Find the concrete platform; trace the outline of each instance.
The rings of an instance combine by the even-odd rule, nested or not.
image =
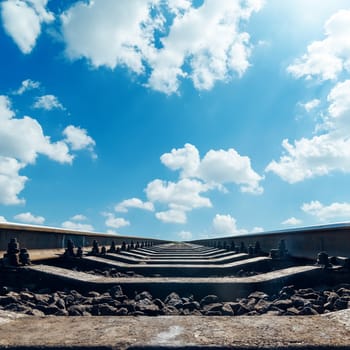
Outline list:
[[[285,317],[268,316],[250,317],[241,316],[235,317],[173,316],[143,317],[74,317],[29,317],[14,318],[7,313],[0,312],[0,349],[111,349],[115,350],[138,349],[195,349],[199,347],[206,349],[234,349],[238,350],[257,349],[277,349],[302,350],[331,349],[344,350],[350,348],[350,310],[344,310],[322,316],[307,316]]]

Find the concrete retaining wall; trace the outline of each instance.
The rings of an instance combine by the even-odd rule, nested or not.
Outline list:
[[[26,248],[30,250],[56,250],[65,248],[67,240],[70,239],[74,242],[75,246],[88,247],[92,246],[93,239],[96,239],[100,246],[109,246],[113,240],[119,246],[124,240],[128,245],[132,240],[135,244],[137,241],[142,242],[151,241],[157,244],[165,241],[141,237],[135,237],[115,235],[98,233],[74,231],[54,228],[1,223],[0,226],[0,254],[7,250],[7,245],[11,238],[17,238],[21,248]]]
[[[277,248],[281,240],[284,239],[289,254],[295,257],[311,259],[316,259],[317,254],[322,251],[326,251],[331,256],[339,256],[350,257],[350,224],[336,224],[334,225],[328,225],[311,227],[292,230],[288,230],[244,235],[191,241],[193,243],[207,245],[213,245],[214,242],[218,243],[220,241],[223,246],[225,241],[227,245],[231,245],[232,240],[238,247],[242,241],[248,249],[249,244],[254,245],[258,240],[264,252],[268,252],[272,249]]]

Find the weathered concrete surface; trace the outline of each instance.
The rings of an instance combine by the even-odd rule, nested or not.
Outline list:
[[[164,297],[174,291],[182,294],[190,292],[199,297],[203,297],[209,294],[214,294],[218,296],[223,300],[229,301],[239,297],[245,297],[250,293],[257,290],[268,292],[272,292],[287,284],[299,284],[300,282],[310,284],[321,280],[323,271],[322,268],[315,266],[304,266],[287,268],[259,275],[247,277],[218,277],[214,278],[210,277],[203,278],[197,277],[192,278],[178,277],[146,277],[142,278],[134,277],[113,278],[94,275],[46,265],[35,265],[24,269],[37,273],[32,277],[36,280],[45,278],[49,281],[55,281],[63,286],[67,284],[80,288],[84,288],[84,284],[89,287],[98,289],[111,287],[114,285],[120,285],[125,292],[137,290],[141,291],[146,290],[156,297]]]
[[[79,317],[25,317],[14,320],[0,314],[0,348],[6,349],[23,348],[31,349],[38,348],[92,348],[103,347],[107,349],[152,348],[169,347],[174,348],[213,347],[239,349],[348,349],[350,345],[350,310],[345,310],[324,316],[309,316],[287,317],[266,316],[256,317],[216,317],[194,316],[122,317],[89,317],[83,319]],[[1,323],[2,318],[7,321]]]

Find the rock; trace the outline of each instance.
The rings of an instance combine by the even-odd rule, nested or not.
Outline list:
[[[163,309],[165,306],[165,305],[161,300],[157,298],[158,299],[154,299],[153,302],[154,304],[158,306],[159,309]]]
[[[100,295],[101,294],[95,291],[91,291],[87,293],[87,296],[89,297],[96,298],[94,297],[99,297]]]
[[[270,308],[272,304],[272,303],[266,300],[262,299],[260,299],[254,306],[255,311],[256,311],[261,314],[264,313],[266,313]]]
[[[221,311],[222,315],[229,316],[233,316],[234,314],[234,312],[230,304],[228,303],[224,303],[221,309]]]
[[[20,292],[20,299],[24,301],[33,301],[35,298],[33,293],[27,292]]]
[[[119,309],[118,309],[115,315],[119,316],[123,316],[128,314],[128,309],[123,307]]]
[[[285,315],[298,315],[300,312],[297,308],[293,307],[291,307],[287,309]]]
[[[350,296],[350,288],[340,287],[342,288],[337,289],[336,293],[340,296]]]
[[[312,292],[314,293],[307,293],[301,294],[302,298],[304,299],[317,300],[319,296],[319,294]],[[298,293],[295,295],[299,295]]]
[[[123,293],[122,289],[120,285],[115,285],[117,286],[112,287],[109,292],[110,294],[113,298],[122,296],[123,294]]]
[[[257,301],[257,299],[253,298],[249,299],[248,300],[245,304],[245,305],[250,311],[254,311],[253,310]]]
[[[252,293],[248,296],[248,299],[252,298],[259,299],[268,299],[269,297],[269,295],[263,292],[257,291]]]
[[[179,315],[180,312],[179,311],[177,308],[171,305],[166,305],[163,310],[163,312],[167,315]]]
[[[92,304],[113,304],[114,302],[114,300],[109,294],[107,295],[104,294],[94,298],[92,300]]]
[[[18,298],[17,298],[13,296],[9,296],[5,295],[7,296],[0,296],[0,306],[5,306],[12,303],[16,303],[18,302]]]
[[[253,310],[253,311],[248,312],[246,315],[249,316],[256,316],[261,315],[259,313]]]
[[[270,316],[280,316],[282,314],[281,311],[274,310],[271,310],[267,311],[265,315]]]
[[[176,300],[181,300],[180,296],[177,293],[173,292],[166,297],[164,302],[166,303],[164,304],[168,304],[170,301],[175,299]]]
[[[291,297],[292,303],[293,303],[293,307],[297,308],[306,306],[310,306],[311,305],[310,301],[303,298],[295,295]]]
[[[31,310],[31,309],[26,306],[22,305],[18,303],[12,303],[5,306],[4,309],[5,310],[16,312],[25,313]]]
[[[82,305],[71,305],[67,310],[70,316],[82,316],[85,311],[87,311],[87,310],[86,306]]]
[[[209,316],[222,316],[222,315],[221,311],[208,311],[204,313],[206,314],[204,315]]]
[[[98,314],[103,316],[110,315],[116,315],[116,314],[118,310],[114,307],[113,307],[108,304],[104,303],[105,304],[100,304],[97,306],[98,310]]]
[[[346,309],[348,304],[348,300],[344,299],[346,298],[341,297],[337,299],[336,299],[334,303],[334,308],[338,310]]]
[[[293,306],[293,301],[289,299],[284,299],[280,300],[277,300],[273,302],[273,305],[279,309],[286,310],[288,308]]]
[[[221,311],[222,309],[223,304],[221,303],[211,303],[213,304],[208,304],[203,306],[203,310],[206,312],[213,311]]]
[[[147,291],[145,291],[141,293],[136,295],[135,297],[135,301],[144,300],[142,299],[147,299],[152,300],[153,298],[151,294]]]
[[[135,310],[137,311],[141,311],[147,315],[152,316],[158,315],[159,313],[159,307],[153,303],[150,299],[146,298],[144,298],[144,299],[136,301]]]
[[[325,295],[327,296],[327,302],[332,303],[334,304],[335,302],[339,297],[339,295],[337,293],[333,292],[329,292],[325,291],[324,294]]]
[[[32,309],[26,314],[38,317],[42,317],[46,315],[41,311],[37,309]]]
[[[67,310],[60,309],[60,310],[55,313],[55,316],[69,316],[69,314]]]
[[[334,304],[330,302],[326,302],[328,303],[325,303],[323,307],[324,307],[325,311],[333,311],[334,309]]]
[[[47,315],[53,315],[57,313],[57,312],[62,310],[57,307],[58,306],[52,305],[47,306],[45,305],[40,304],[36,306],[36,310],[37,309],[41,311]]]
[[[209,295],[205,296],[205,297],[201,299],[200,304],[202,308],[205,305],[214,303],[218,302],[219,298],[215,295]]]
[[[57,300],[55,304],[58,308],[63,309],[65,309],[65,304],[64,300],[60,298],[60,299]]]
[[[172,293],[166,297],[165,302],[168,306],[173,306],[179,309],[183,307],[183,302],[182,300],[177,293]]]
[[[310,307],[304,307],[300,312],[299,314],[302,315],[318,315],[318,313],[314,308]]]
[[[122,303],[123,302],[129,298],[125,295],[121,294],[122,295],[114,295],[113,298],[117,301]]]
[[[288,286],[285,286],[280,290],[279,295],[280,298],[288,299],[289,298],[295,293],[294,286],[292,285]]]

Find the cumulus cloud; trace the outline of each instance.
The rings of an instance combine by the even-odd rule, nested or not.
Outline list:
[[[178,233],[178,237],[179,236],[181,240],[186,241],[191,240],[193,236],[191,232],[189,231],[181,231]]]
[[[239,234],[244,234],[248,232],[247,230],[243,229],[239,229],[237,226],[236,219],[230,215],[224,215],[216,214],[212,222],[213,230],[214,235],[221,236]]]
[[[250,158],[246,156],[241,156],[235,149],[221,150],[209,150],[201,160],[197,148],[190,144],[185,144],[184,148],[174,149],[169,153],[166,153],[161,156],[162,163],[173,170],[180,170],[180,177],[195,177],[207,183],[222,184],[233,183],[239,185],[242,192],[247,192],[255,194],[261,194],[264,190],[259,184],[263,178],[254,171],[251,166]]]
[[[37,39],[41,32],[41,27],[43,23],[51,23],[54,19],[53,14],[46,9],[46,7],[48,0],[5,0],[0,5],[2,21],[5,31],[14,41],[21,51],[25,54],[30,53],[34,47]]]
[[[65,142],[69,144],[73,150],[78,151],[76,150],[81,150],[86,149],[92,153],[93,158],[96,158],[97,156],[94,152],[94,147],[96,143],[95,142],[92,137],[87,134],[87,130],[82,128],[71,125],[69,125],[64,129],[63,134],[65,137]]]
[[[129,207],[130,208],[136,208],[148,211],[154,211],[154,206],[152,202],[144,202],[138,198],[130,198],[132,199],[127,199],[119,203],[115,206],[115,211],[120,212],[128,212]]]
[[[211,203],[209,199],[200,195],[201,193],[205,192],[209,189],[206,185],[199,181],[190,179],[182,179],[178,182],[164,181],[157,179],[151,182],[147,185],[146,192],[148,199],[153,202],[157,202],[167,204],[171,203],[177,206],[185,209],[190,208],[211,207]]]
[[[170,210],[159,212],[158,211],[155,215],[157,219],[165,223],[170,223],[185,224],[187,221],[186,210],[176,209],[168,209]]]
[[[284,153],[280,158],[278,162],[274,160],[266,167],[266,171],[274,172],[284,180],[290,183],[295,183],[306,179],[328,174],[335,171],[350,172],[350,140],[348,136],[350,129],[350,80],[337,83],[330,92],[327,99],[329,104],[327,113],[323,117],[323,122],[321,126],[317,126],[318,129],[322,129],[322,134],[313,136],[312,138],[302,138],[291,143],[287,139],[283,140],[282,145],[284,149]]]
[[[24,163],[34,163],[38,155],[42,154],[47,156],[51,159],[63,163],[71,163],[73,159],[72,155],[69,154],[69,149],[65,142],[60,141],[52,143],[49,137],[44,135],[41,125],[33,118],[26,116],[22,119],[16,118],[13,111],[11,110],[10,101],[7,96],[0,96],[0,121],[1,125],[0,132],[0,149],[2,155],[15,158]]]
[[[52,95],[42,95],[44,96],[37,97],[33,107],[37,109],[42,109],[50,111],[51,110],[55,109],[59,109],[63,110],[65,109],[56,96]]]
[[[300,225],[302,222],[303,221],[294,217],[291,217],[287,219],[282,222],[281,224],[285,225],[292,226]]]
[[[36,216],[32,214],[29,212],[24,212],[26,213],[21,213],[14,216],[14,219],[21,222],[31,224],[42,224],[45,222],[45,218],[41,216]]]
[[[87,134],[86,130],[71,126],[67,127],[64,134],[67,139],[52,142],[50,137],[44,134],[43,130],[38,121],[28,116],[21,118],[16,118],[14,111],[12,110],[10,101],[7,96],[0,95],[0,196],[0,204],[5,204],[7,205],[24,203],[23,199],[18,198],[18,194],[23,190],[27,177],[19,175],[19,171],[30,164],[35,164],[37,157],[41,155],[45,155],[50,159],[63,164],[72,164],[74,156],[70,153],[69,144],[73,150],[78,150],[86,148],[92,151],[95,143]]]
[[[129,226],[130,224],[130,222],[123,218],[118,218],[113,215],[115,214],[109,213],[104,213],[105,218],[106,216],[105,224],[107,227],[111,227],[117,229],[125,226]]]
[[[350,72],[350,43],[348,39],[350,32],[350,10],[340,10],[329,18],[325,24],[324,28],[325,38],[322,40],[312,42],[307,48],[307,52],[300,58],[296,60],[293,64],[288,67],[288,71],[297,78],[305,77],[307,79],[311,79],[312,77],[316,77],[322,80],[326,80],[337,79],[340,73],[344,71]]]
[[[227,81],[233,78],[242,76],[249,66],[251,47],[249,33],[240,30],[241,22],[249,19],[253,12],[259,11],[262,6],[263,0],[246,1],[232,0],[205,0],[199,7],[187,0],[163,2],[156,0],[135,0],[121,3],[113,0],[98,0],[87,2],[77,2],[61,16],[63,37],[66,45],[66,54],[72,60],[86,58],[93,67],[105,66],[113,69],[119,66],[124,66],[137,74],[146,74],[147,86],[167,94],[178,93],[181,78],[190,79],[198,90],[207,90],[212,88],[216,81]]]
[[[34,81],[30,79],[25,79],[27,80],[22,81],[21,85],[13,94],[17,95],[21,95],[25,93],[25,92],[30,90],[37,89],[40,87],[40,82]]]
[[[318,99],[314,99],[312,100],[311,100],[305,103],[306,104],[301,104],[301,106],[307,111],[305,112],[309,112],[319,106],[319,105],[321,101]]]
[[[7,221],[5,217],[4,216],[0,216],[0,223],[7,223]]]
[[[316,217],[321,221],[326,221],[332,219],[343,219],[350,220],[350,203],[344,202],[343,203],[335,202],[329,205],[324,205],[318,201],[312,201],[308,203],[304,203],[301,208],[304,212]]]
[[[61,227],[69,230],[73,230],[89,232],[94,231],[94,227],[92,225],[84,223],[80,223],[75,221],[71,221],[70,220],[66,221],[61,224]]]
[[[186,143],[183,148],[176,149],[172,149],[170,153],[163,154],[160,158],[162,163],[172,170],[179,170],[181,171],[180,175],[182,178],[195,176],[198,170],[200,163],[200,158],[198,149],[194,146],[192,144]]]
[[[13,205],[20,204],[24,203],[24,199],[18,197],[19,193],[24,189],[25,184],[28,179],[26,176],[19,175],[19,171],[25,166],[19,162],[15,159],[10,157],[6,157],[0,156],[0,204],[9,205]]]
[[[87,217],[81,214],[78,214],[74,215],[74,216],[70,218],[70,220],[77,221],[83,221],[87,220]]]

